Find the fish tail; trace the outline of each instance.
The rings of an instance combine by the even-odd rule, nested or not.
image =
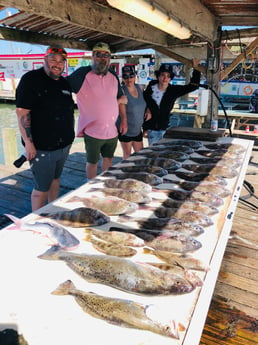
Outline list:
[[[23,224],[22,220],[12,215],[8,214],[3,214],[15,223],[15,226],[13,226],[8,228],[9,230],[20,229],[22,228],[22,222]]]
[[[55,290],[51,292],[51,294],[56,295],[68,295],[71,290],[71,289],[75,289],[75,286],[71,280],[68,280],[64,282],[59,285]]]
[[[85,234],[87,235],[84,237],[84,241],[90,242],[92,237],[90,233],[91,232]]]
[[[146,254],[153,254],[154,251],[152,249],[145,247],[143,249],[143,253]]]
[[[60,253],[62,252],[61,248],[62,249],[59,245],[52,245],[47,251],[42,254],[39,255],[38,258],[48,260],[59,260],[60,258]]]

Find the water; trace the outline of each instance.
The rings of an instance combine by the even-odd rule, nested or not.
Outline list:
[[[0,103],[0,164],[5,164],[3,145],[2,134],[2,129],[5,128],[14,128],[16,131],[16,138],[18,155],[17,159],[24,151],[24,147],[21,143],[21,138],[18,126],[16,111],[16,107],[15,104],[4,103]],[[77,128],[78,111],[76,109],[75,114],[75,128]],[[75,142],[80,139],[79,138],[74,140],[76,141]]]

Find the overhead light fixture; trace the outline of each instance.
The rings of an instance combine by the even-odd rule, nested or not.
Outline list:
[[[106,0],[111,6],[135,17],[147,23],[180,39],[188,39],[191,35],[191,31],[187,28],[182,25],[163,10],[152,1],[149,2],[144,0]]]

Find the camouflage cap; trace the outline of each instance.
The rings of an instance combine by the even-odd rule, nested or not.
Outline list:
[[[92,51],[102,51],[111,53],[111,52],[110,48],[108,44],[104,42],[100,42],[96,43],[93,47]]]

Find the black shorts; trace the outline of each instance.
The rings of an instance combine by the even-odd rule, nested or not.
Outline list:
[[[139,134],[139,135],[132,137],[124,135],[120,135],[119,133],[118,138],[121,143],[122,142],[130,142],[134,141],[137,142],[141,142],[143,139],[143,135],[141,131]]]

